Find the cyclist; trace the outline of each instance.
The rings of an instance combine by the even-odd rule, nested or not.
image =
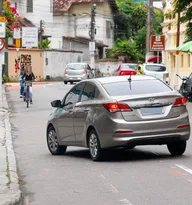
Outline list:
[[[32,72],[32,68],[31,65],[29,70],[28,68],[22,77],[22,80],[25,79],[25,81],[31,81],[30,92],[30,102],[32,105],[32,81],[35,80],[36,80],[34,73]],[[26,92],[26,86],[25,88],[25,94]]]

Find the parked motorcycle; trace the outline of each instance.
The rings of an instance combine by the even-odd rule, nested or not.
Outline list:
[[[176,74],[176,76],[180,78],[182,81],[182,83],[179,89],[179,93],[180,93],[185,97],[187,101],[192,102],[192,81],[191,81],[192,79],[190,78],[191,74],[189,77],[185,76],[182,78],[180,75]]]

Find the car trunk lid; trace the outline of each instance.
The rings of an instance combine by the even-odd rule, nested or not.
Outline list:
[[[145,96],[139,95],[141,96],[134,96],[130,97],[130,96],[117,97],[115,100],[119,103],[128,105],[132,110],[131,112],[121,111],[124,120],[129,121],[134,121],[153,120],[164,119],[175,118],[179,117],[181,115],[182,111],[180,107],[173,107],[174,103],[175,103],[176,99],[181,98],[180,95],[176,94],[169,94],[162,93],[162,94]]]

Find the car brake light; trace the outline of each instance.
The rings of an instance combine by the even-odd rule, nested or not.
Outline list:
[[[120,135],[133,134],[133,131],[129,130],[130,131],[116,131],[115,133],[116,135]]]
[[[67,74],[67,70],[65,68],[64,74]]]
[[[88,73],[86,72],[86,68],[84,68],[83,74],[84,74]]]
[[[181,98],[176,99],[174,103],[174,106],[181,106],[186,104],[186,102],[187,102],[185,97],[181,97]]]
[[[190,125],[188,124],[184,125],[183,125],[176,127],[180,129],[185,129],[190,127]]]
[[[103,104],[104,108],[108,111],[112,113],[119,112],[129,112],[133,110],[126,104],[113,103],[109,103],[107,104]]]

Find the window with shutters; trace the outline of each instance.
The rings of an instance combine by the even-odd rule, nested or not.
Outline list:
[[[27,13],[33,13],[33,0],[27,0]]]
[[[111,22],[110,21],[106,21],[106,38],[111,38]]]

